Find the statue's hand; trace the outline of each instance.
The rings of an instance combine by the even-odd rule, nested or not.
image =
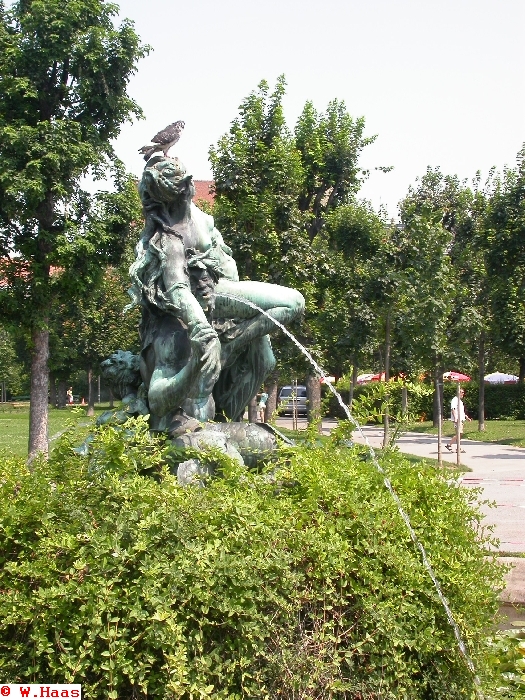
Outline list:
[[[221,353],[221,345],[216,332],[209,324],[197,324],[190,335],[190,341],[195,357],[199,358],[199,363],[201,366],[201,372],[213,379],[213,384],[218,377],[221,367],[220,359]]]
[[[212,272],[217,278],[226,277],[233,279],[238,279],[237,269],[236,264],[232,257],[225,252],[220,246],[214,245],[205,251],[192,256],[188,259],[187,263],[189,267],[195,266],[199,263],[204,264],[208,270]]]

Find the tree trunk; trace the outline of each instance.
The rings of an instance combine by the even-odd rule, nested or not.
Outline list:
[[[257,423],[257,397],[255,396],[248,402],[248,421],[251,423]]]
[[[58,408],[65,408],[67,403],[67,385],[65,380],[59,380],[58,385]]]
[[[434,392],[433,409],[433,427],[438,428],[442,415],[441,413],[443,405],[443,387],[442,378],[444,371],[441,355],[436,355],[434,364],[435,370],[434,385],[435,389],[439,384],[439,398],[435,390]]]
[[[525,358],[520,358],[519,361],[519,383],[521,384],[525,382]]]
[[[270,422],[275,412],[277,407],[278,389],[278,377],[277,373],[270,376],[266,391],[267,391],[268,395],[265,412],[265,422]]]
[[[390,377],[390,349],[391,341],[390,337],[391,333],[391,323],[390,312],[387,313],[385,328],[385,382],[388,382]],[[387,447],[389,440],[389,411],[388,404],[389,396],[384,397],[386,401],[385,406],[383,423],[384,425],[383,448]]]
[[[354,389],[357,383],[358,369],[357,360],[355,357],[352,364],[352,377],[350,383],[348,405],[351,412],[352,409],[352,405],[354,393]]]
[[[94,408],[95,394],[93,390],[92,382],[93,378],[93,371],[91,366],[87,369],[88,391],[88,406],[86,416],[94,416],[95,413]]]
[[[53,408],[57,407],[58,402],[57,397],[57,386],[56,379],[53,373],[49,373],[49,403]]]
[[[485,431],[485,387],[484,383],[485,367],[485,335],[484,330],[481,330],[479,344],[478,362],[479,370],[479,386],[478,409],[478,431]]]
[[[307,406],[307,419],[309,424],[319,419],[320,418],[321,398],[321,388],[319,378],[309,373],[306,378]],[[321,423],[319,423],[319,429],[321,432]]]
[[[48,456],[48,369],[49,347],[49,330],[33,329],[32,338],[31,365],[30,409],[29,422],[29,433],[28,460],[32,461],[40,452]]]
[[[109,389],[109,409],[113,409],[114,407],[114,396],[111,387]]]
[[[442,415],[443,411],[442,404],[442,372],[439,359],[436,355],[435,360],[433,381],[434,385],[435,416],[437,417],[438,439],[438,463],[441,468],[442,464]]]

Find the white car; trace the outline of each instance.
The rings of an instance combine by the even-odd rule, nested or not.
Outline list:
[[[282,414],[293,413],[294,405],[297,407],[297,415],[307,415],[307,397],[306,386],[300,385],[295,386],[297,387],[287,386],[282,387],[278,399],[278,406]]]

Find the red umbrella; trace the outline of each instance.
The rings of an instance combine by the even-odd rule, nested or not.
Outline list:
[[[443,373],[443,380],[457,381],[461,382],[461,381],[465,382],[472,381],[470,377],[464,374],[453,371]]]

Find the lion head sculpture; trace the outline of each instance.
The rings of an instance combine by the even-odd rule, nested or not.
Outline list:
[[[143,381],[140,374],[140,357],[128,351],[118,350],[107,359],[102,362],[100,366],[102,375],[109,385],[115,397],[122,399],[131,395],[136,396],[138,389]]]

